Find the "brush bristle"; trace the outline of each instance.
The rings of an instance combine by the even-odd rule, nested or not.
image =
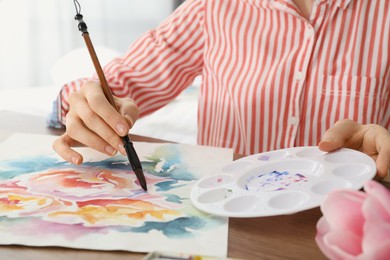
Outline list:
[[[143,171],[142,169],[135,169],[134,171],[136,175],[138,180],[139,180],[141,187],[146,191],[147,191],[147,187],[146,182]]]

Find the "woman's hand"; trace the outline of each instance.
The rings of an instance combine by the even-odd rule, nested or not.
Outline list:
[[[90,81],[85,83],[79,91],[71,93],[69,97],[69,111],[66,117],[66,132],[53,143],[53,148],[61,157],[70,162],[76,164],[81,164],[83,160],[83,156],[71,148],[75,146],[85,145],[110,156],[115,155],[119,150],[122,154],[126,154],[120,137],[126,135],[137,119],[139,115],[139,111],[134,101],[129,98],[114,98],[118,106],[119,112],[109,103],[105,96],[101,87],[97,82]]]
[[[352,148],[353,149],[358,150],[370,156],[376,161],[377,171],[377,177],[384,178],[389,173],[390,167],[390,132],[382,126],[373,124],[362,125],[350,120],[345,119],[337,122],[333,127],[326,131],[326,132],[318,146],[322,150],[328,152],[335,150],[342,147]]]

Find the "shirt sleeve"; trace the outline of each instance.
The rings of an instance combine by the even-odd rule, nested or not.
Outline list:
[[[180,6],[164,21],[155,29],[145,33],[129,47],[125,55],[113,60],[103,68],[106,78],[113,94],[118,97],[130,97],[134,99],[140,110],[140,116],[144,116],[166,105],[191,84],[196,76],[201,74],[203,63],[203,18],[204,0],[187,0]],[[63,86],[57,98],[57,115],[59,124],[65,124],[65,117],[69,109],[68,96],[74,91],[78,91],[89,78],[84,78],[73,81]],[[96,76],[90,77],[96,80]]]

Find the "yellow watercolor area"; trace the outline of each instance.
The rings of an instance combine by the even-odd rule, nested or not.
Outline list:
[[[87,205],[80,207],[76,212],[66,211],[53,212],[48,215],[53,218],[70,217],[80,220],[87,226],[122,225],[129,225],[131,226],[138,225],[147,219],[161,220],[161,221],[173,218],[182,214],[179,211],[157,207],[151,203],[142,201],[135,201],[126,205]],[[114,200],[112,204],[115,204]]]
[[[21,210],[25,209],[25,206],[28,205],[32,204],[32,203],[39,206],[46,205],[47,203],[47,198],[44,198],[18,195],[12,194],[7,194],[9,195],[5,198],[0,199],[0,211],[12,211]]]

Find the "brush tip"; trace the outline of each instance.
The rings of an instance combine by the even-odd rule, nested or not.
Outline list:
[[[147,186],[145,177],[142,169],[135,169],[134,171],[141,186],[144,191],[147,191]]]

